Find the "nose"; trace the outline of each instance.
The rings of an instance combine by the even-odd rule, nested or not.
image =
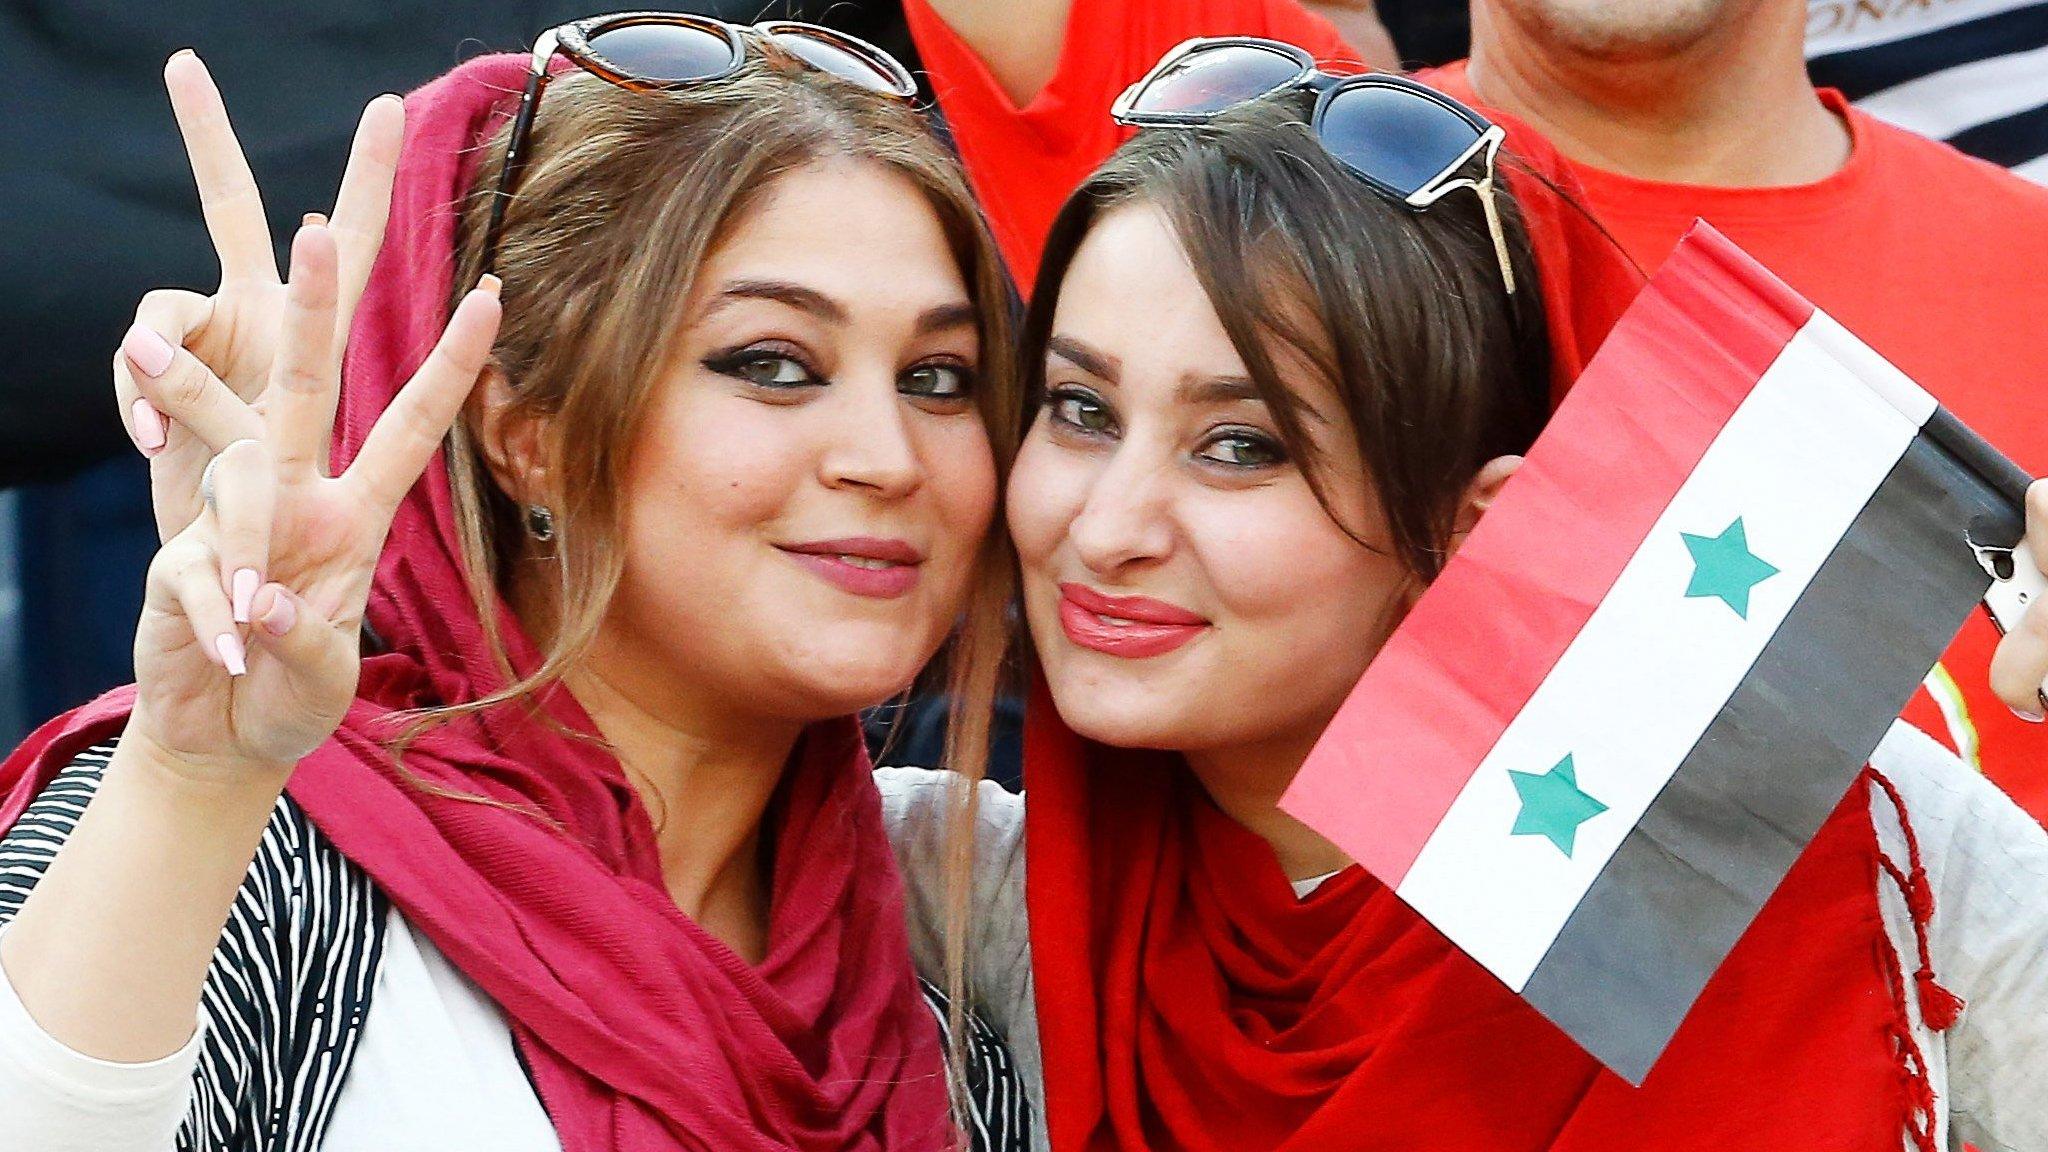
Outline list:
[[[829,443],[820,460],[820,479],[829,488],[866,491],[884,499],[899,499],[914,493],[924,482],[925,468],[911,423],[916,414],[897,392],[893,373],[873,372],[856,379],[846,375],[834,382],[837,400],[827,418],[832,421]]]
[[[1092,572],[1106,578],[1132,568],[1162,561],[1171,553],[1175,536],[1170,510],[1172,477],[1171,463],[1160,454],[1148,452],[1142,442],[1126,438],[1093,477],[1080,510],[1067,529],[1077,557]]]

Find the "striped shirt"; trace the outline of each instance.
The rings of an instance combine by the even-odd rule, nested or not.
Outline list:
[[[279,800],[233,907],[204,985],[187,1109],[174,1141],[181,1152],[312,1152],[345,1127],[334,1120],[356,1058],[371,1059],[362,1042],[382,967],[391,964],[393,933],[416,969],[427,944],[409,939],[404,923],[367,875],[341,855],[289,798]],[[87,808],[111,756],[111,745],[84,752],[44,790],[0,843],[0,926],[11,920]],[[1029,1109],[1007,1048],[978,1013],[966,1015],[967,1113],[975,1152],[1006,1152],[1026,1146]],[[1,1099],[39,1103],[39,1084],[17,1073],[37,1055],[34,1051],[0,1051]],[[504,1040],[503,1077],[506,1092],[532,1092],[509,1052],[510,1038],[474,1030],[464,1033],[479,1069],[490,1063],[481,1039]],[[944,1035],[948,1001],[927,982],[926,1001]],[[93,1106],[136,1110],[148,1102],[118,1094]],[[464,991],[446,982],[423,1003],[451,1003]],[[78,1101],[51,1099],[49,1111],[58,1115]],[[9,1117],[0,1116],[0,1147],[8,1147]],[[485,1027],[503,1028],[494,1014],[484,1013]],[[400,1051],[400,1063],[417,1063],[421,1056]],[[544,1119],[535,1102],[533,1123],[545,1132]]]
[[[1839,88],[1852,103],[1881,119],[2012,170],[2023,177],[2048,185],[2048,0],[1809,0],[1806,48],[1810,75],[1815,86]],[[1928,189],[1928,196],[1939,199],[1942,189]]]

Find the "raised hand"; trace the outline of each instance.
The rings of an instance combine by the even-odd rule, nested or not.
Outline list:
[[[170,58],[164,76],[198,188],[202,210],[221,265],[220,287],[210,297],[182,289],[159,289],[144,296],[113,371],[121,418],[140,451],[151,458],[160,539],[168,541],[200,514],[198,479],[216,446],[255,435],[250,401],[257,401],[270,377],[285,300],[260,194],[212,77],[197,56],[187,50]],[[383,236],[403,126],[403,103],[393,95],[372,101],[362,115],[334,209],[331,229],[337,254],[337,301],[342,315],[351,313],[366,284]],[[187,349],[206,371],[177,377],[178,393],[167,395],[159,383],[177,348]],[[338,344],[346,339],[345,325],[332,337]],[[138,375],[130,364],[156,371]]]
[[[2017,626],[2004,636],[1993,655],[1989,673],[1992,689],[2014,712],[2031,721],[2042,722],[2048,695],[2044,695],[2044,682],[2048,682],[2048,598],[2038,599],[2022,615]],[[2026,531],[2024,550],[2039,562],[2048,556],[2048,480],[2037,480],[2029,487],[2026,497]]]
[[[438,448],[487,360],[500,318],[495,278],[465,296],[432,354],[384,412],[346,473],[329,477],[325,463],[339,386],[340,350],[354,301],[342,301],[336,232],[317,220],[302,228],[295,239],[266,384],[256,407],[229,396],[221,404],[249,434],[220,445],[195,515],[164,546],[152,564],[135,650],[138,698],[126,739],[144,738],[173,761],[209,778],[255,770],[282,773],[332,734],[353,698],[360,666],[359,629],[377,558],[397,507]],[[123,359],[146,389],[181,391],[205,387],[212,374],[192,352],[176,349],[167,363],[152,366],[124,352]],[[160,473],[153,479],[158,496],[182,507],[191,489]]]

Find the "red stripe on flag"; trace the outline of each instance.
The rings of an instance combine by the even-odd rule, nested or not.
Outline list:
[[[1281,802],[1284,809],[1322,833],[1389,886],[1397,886],[1462,788],[1561,657],[1720,431],[1814,309],[1704,222],[1698,223],[1617,324],[1501,497],[1375,660],[1332,721]]]

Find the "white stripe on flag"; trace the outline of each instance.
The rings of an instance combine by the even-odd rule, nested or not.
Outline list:
[[[1898,127],[1939,140],[1976,126],[2038,107],[2048,100],[2048,46],[1978,61],[1926,75],[1874,94],[1858,102],[1858,107]]]
[[[1600,871],[1726,703],[1815,573],[1916,435],[1919,427],[1873,387],[1826,351],[1845,333],[1817,313],[1780,354],[1714,441],[1544,682],[1508,726],[1427,841],[1397,891],[1404,899],[1511,987],[1520,991]],[[1510,834],[1524,809],[1511,772],[1550,775],[1568,754],[1579,789],[1607,808],[1577,826],[1570,856],[1543,834]],[[1749,552],[1780,571],[1749,587],[1746,619],[1720,596],[1686,596],[1697,571],[1684,534],[1721,538],[1740,517]]]

